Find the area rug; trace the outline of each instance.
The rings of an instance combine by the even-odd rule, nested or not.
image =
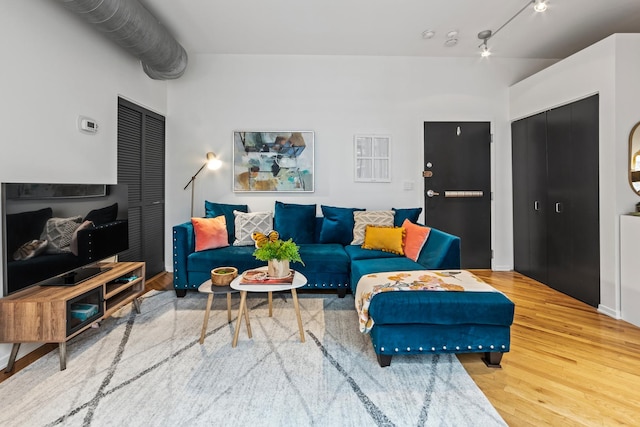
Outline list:
[[[67,343],[67,370],[59,371],[58,350],[53,351],[0,384],[0,426],[394,426],[505,426],[504,422],[455,357],[450,355],[395,356],[390,367],[379,368],[368,336],[360,333],[352,295],[341,299],[334,295],[303,294],[299,296],[306,341],[301,343],[291,296],[286,293],[274,295],[273,317],[269,317],[265,294],[250,294],[248,300],[253,337],[249,339],[243,323],[237,347],[231,347],[239,301],[236,294],[233,301],[233,323],[227,323],[226,299],[220,298],[214,301],[205,342],[199,345],[206,295],[191,292],[181,299],[170,291],[145,294],[139,315],[128,305],[94,329],[90,329]]]

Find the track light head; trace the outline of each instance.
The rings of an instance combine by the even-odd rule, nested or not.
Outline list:
[[[546,11],[548,6],[546,2],[546,0],[534,0],[534,5],[533,7],[536,12],[542,12]]]

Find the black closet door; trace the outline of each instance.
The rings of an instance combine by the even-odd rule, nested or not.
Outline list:
[[[512,133],[512,174],[513,196],[513,227],[514,249],[514,270],[532,278],[531,252],[529,238],[529,211],[531,208],[528,193],[528,182],[527,178],[528,160],[527,150],[528,140],[527,135],[528,119],[522,119],[512,123],[511,127]]]
[[[118,183],[128,185],[129,203],[128,217],[129,221],[129,250],[119,255],[120,261],[144,261],[146,265],[146,277],[150,278],[164,270],[164,235],[165,151],[165,121],[164,117],[119,97],[118,102]]]
[[[573,261],[572,282],[572,295],[586,303],[597,308],[600,301],[600,252],[599,229],[599,96],[593,96],[572,104],[572,134],[574,165],[572,199],[573,197],[573,208],[571,217],[572,229],[571,239],[576,249],[576,257]]]
[[[573,203],[572,190],[575,158],[572,145],[571,120],[571,104],[547,111],[547,145],[548,167],[548,196],[549,208],[547,217],[548,229],[548,284],[555,289],[567,294],[571,294],[572,282],[571,277],[575,255],[575,248],[571,238],[573,233],[571,219],[574,208]]]
[[[598,97],[594,96],[547,112],[549,202],[550,211],[548,218],[548,285],[562,292],[593,306],[598,306],[600,293],[599,278],[599,199],[598,172],[599,168],[598,149]]]
[[[547,136],[546,123],[546,113],[541,113],[527,119],[527,150],[528,162],[527,173],[528,189],[527,193],[528,205],[529,240],[530,249],[531,277],[546,284],[548,273],[548,245],[547,218],[549,207],[547,192],[548,188]]]
[[[546,116],[544,112],[512,123],[512,159],[514,223],[514,269],[519,272],[544,283],[547,277],[547,227],[545,214],[547,209]]]

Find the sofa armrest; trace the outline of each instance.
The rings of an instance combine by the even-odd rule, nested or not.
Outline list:
[[[78,261],[82,264],[97,262],[114,255],[128,248],[129,237],[128,224],[128,220],[117,220],[94,227],[79,230],[77,234],[78,252]]]
[[[437,229],[431,228],[428,238],[417,260],[422,265],[427,269],[433,270],[460,269],[460,238]]]
[[[186,222],[173,227],[173,270],[174,288],[179,289],[187,289],[188,284],[187,267],[187,259],[189,255],[195,251],[195,238],[193,226],[191,222]]]

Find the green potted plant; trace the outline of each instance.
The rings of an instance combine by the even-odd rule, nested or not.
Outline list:
[[[289,262],[299,262],[304,265],[299,253],[299,246],[290,239],[284,241],[280,239],[271,240],[266,238],[267,241],[259,242],[259,247],[255,250],[253,254],[256,259],[263,261],[267,261],[268,265],[268,275],[272,277],[279,278],[288,276],[290,272]]]

